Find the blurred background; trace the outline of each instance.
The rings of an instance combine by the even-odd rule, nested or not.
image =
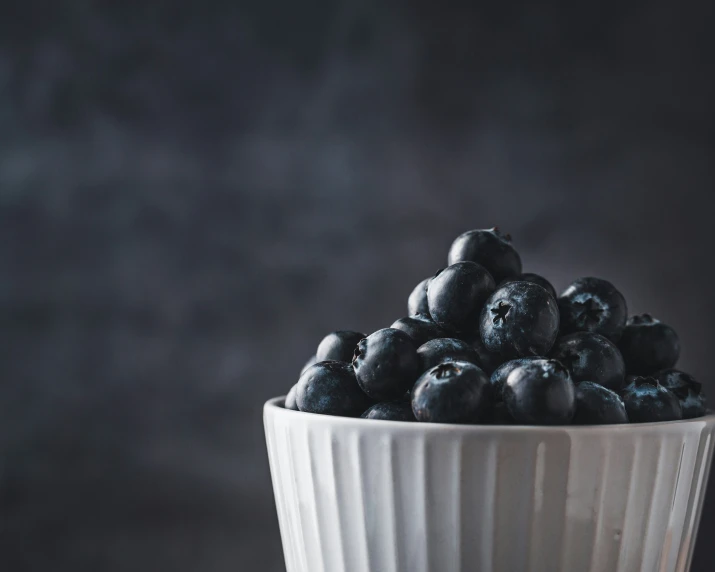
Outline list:
[[[463,230],[498,225],[513,236],[526,270],[544,274],[560,289],[582,274],[607,277],[625,293],[632,312],[649,311],[679,330],[683,347],[680,366],[700,378],[715,399],[711,361],[715,337],[712,271],[715,120],[712,69],[714,4],[655,1],[502,3],[353,0],[122,3],[10,1],[0,8],[0,564],[4,571],[284,571],[264,442],[261,406],[266,399],[286,392],[323,335],[336,328],[371,332],[406,314],[406,298],[415,284],[445,264],[448,245]],[[694,564],[695,572],[712,571],[715,526],[714,472]]]

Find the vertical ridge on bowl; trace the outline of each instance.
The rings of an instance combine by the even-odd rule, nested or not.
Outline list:
[[[612,569],[617,570],[639,569],[632,565],[630,554],[639,550],[643,536],[642,529],[646,522],[644,518],[637,521],[633,519],[633,515],[641,513],[646,508],[642,505],[650,499],[650,492],[647,498],[640,492],[651,489],[650,480],[650,472],[642,471],[643,465],[646,461],[642,458],[643,440],[640,435],[634,442],[634,450],[628,477],[628,486],[626,490],[626,498],[621,518],[622,523],[614,533],[614,539],[618,541],[617,557]]]
[[[583,478],[579,480],[570,477],[576,472],[570,467],[569,472],[569,488],[567,492],[569,497],[586,496],[585,511],[591,506],[592,514],[591,519],[585,519],[585,525],[582,530],[583,534],[578,545],[574,545],[568,538],[565,544],[563,554],[569,558],[562,561],[561,570],[575,569],[571,561],[579,558],[589,562],[588,568],[589,572],[594,569],[597,552],[593,549],[599,545],[603,530],[606,498],[606,488],[610,465],[612,440],[608,439],[597,445],[601,453],[600,457],[592,457],[592,450],[576,450],[577,454],[585,453],[585,460],[596,464],[583,472]],[[576,486],[584,486],[584,491],[593,490],[592,497],[588,498],[587,493],[573,492]]]
[[[646,528],[639,558],[642,570],[657,570],[663,544],[659,550],[648,550],[648,547],[658,546],[657,542],[666,538],[670,510],[672,505],[672,490],[677,478],[678,467],[677,463],[680,453],[680,440],[672,437],[665,437],[658,443],[658,450],[655,475],[653,485],[652,501],[649,506],[646,518]]]
[[[687,422],[594,428],[461,426],[386,422],[313,415],[284,410],[270,401],[265,410],[266,438],[287,572],[644,572],[687,572],[691,561],[714,445],[715,415]]]
[[[355,529],[351,537],[361,548],[353,565],[358,570],[371,570],[370,558],[371,552],[369,544],[368,523],[366,516],[367,508],[363,485],[362,471],[363,463],[361,457],[361,435],[356,432],[347,438],[350,463],[347,468],[348,474],[353,476],[347,480],[353,481],[350,487],[351,491],[349,495],[340,500],[349,508],[348,513],[350,521],[355,523]]]
[[[336,461],[337,443],[332,437],[331,433],[325,432],[322,437],[327,441],[326,446],[326,450],[329,454],[330,460],[328,464],[329,470],[326,471],[331,507],[334,512],[332,525],[336,536],[336,540],[339,566],[331,569],[338,569],[345,567],[346,555],[345,540],[343,537],[344,524],[345,520],[342,516],[341,502],[341,498],[338,491],[338,484],[339,480],[336,470],[338,465]]]
[[[697,482],[695,495],[690,498],[694,501],[691,505],[691,517],[689,520],[687,538],[690,540],[686,547],[687,553],[687,558],[684,570],[689,569],[691,565],[695,543],[695,539],[700,522],[705,492],[704,490],[707,485],[710,471],[713,452],[711,447],[714,431],[711,430],[707,435],[701,434],[698,457],[699,467],[695,472]]]
[[[395,477],[394,473],[395,469],[394,464],[394,440],[391,436],[387,436],[387,446],[385,450],[385,461],[387,469],[387,478],[384,482],[384,497],[383,501],[389,520],[389,536],[387,540],[387,546],[390,553],[387,559],[392,566],[385,572],[398,572],[400,568],[399,546],[397,532],[397,509],[396,505],[394,483]]]

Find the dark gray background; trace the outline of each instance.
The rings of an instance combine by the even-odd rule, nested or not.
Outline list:
[[[561,289],[574,277],[597,274],[613,281],[626,295],[633,312],[650,311],[679,330],[683,345],[681,366],[699,377],[715,397],[710,365],[715,341],[711,262],[715,132],[711,60],[713,3],[685,5],[662,1],[581,3],[563,2],[476,5],[472,2],[392,2],[360,0],[285,2],[146,2],[112,8],[110,2],[9,2],[0,15],[0,568],[10,571],[278,571],[284,569],[263,439],[261,407],[263,400],[286,391],[322,335],[336,328],[373,331],[406,313],[405,299],[416,282],[443,265],[451,238],[470,228],[498,225],[513,235],[528,270],[544,273]],[[715,533],[715,492],[711,485],[700,538]],[[712,571],[713,543],[700,542],[694,570]]]

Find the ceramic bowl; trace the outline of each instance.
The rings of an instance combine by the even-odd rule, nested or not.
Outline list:
[[[283,409],[283,397],[265,403],[264,420],[270,465],[287,570],[291,572],[679,572],[689,570],[714,446],[715,415],[677,422],[602,426],[515,426],[449,425],[369,420],[317,415]]]

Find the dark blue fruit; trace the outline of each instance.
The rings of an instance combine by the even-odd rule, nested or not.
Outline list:
[[[625,298],[610,282],[599,278],[585,277],[574,281],[562,294],[558,301],[561,317],[561,335],[582,331],[593,332],[604,336],[614,341],[618,341],[626,325],[627,309]]]
[[[342,330],[344,331],[336,331],[329,334],[320,342],[316,352],[316,362],[327,361],[338,361],[351,362],[355,348],[358,342],[366,336],[358,332]]]
[[[449,265],[464,261],[470,261],[478,263],[487,269],[496,282],[519,275],[522,268],[520,257],[518,253],[511,244],[511,237],[507,235],[502,236],[497,227],[490,229],[474,230],[466,232],[455,239],[449,251],[448,260]]]
[[[490,402],[488,377],[479,367],[469,362],[456,361],[442,363],[427,371],[417,380],[412,392],[412,409],[418,421],[440,423],[455,423],[464,424],[484,422],[488,420]]]
[[[428,288],[428,302],[430,315],[434,321],[447,331],[457,334],[468,334],[476,332],[479,326],[479,316],[485,301],[494,290],[495,286],[493,278],[483,266],[473,262],[458,262],[440,271],[431,281]]]
[[[496,425],[513,425],[515,422],[508,409],[503,401],[501,402],[495,403],[491,411],[491,415],[489,417],[489,424]]]
[[[625,367],[623,359],[617,347],[608,339],[598,334],[586,332],[578,332],[561,337],[557,340],[551,352],[550,357],[559,361],[569,370],[572,380],[576,383],[586,381],[597,383],[615,392],[619,392],[624,385]]]
[[[313,356],[309,358],[307,362],[304,365],[300,372],[301,375],[311,366],[315,364],[317,361],[315,354]]]
[[[487,350],[509,359],[520,357],[544,355],[548,353],[557,337],[559,325],[559,312],[555,299],[542,287],[529,282],[512,282],[496,290],[488,299],[481,313],[480,324],[481,337]]]
[[[414,383],[420,372],[420,360],[416,350],[418,346],[410,336],[401,330],[390,328],[386,328],[377,331],[358,343],[352,363],[359,385],[365,393],[375,400],[382,401],[390,401],[398,399],[404,395]]]
[[[476,350],[465,341],[453,338],[439,338],[428,341],[417,349],[421,362],[421,371],[423,372],[445,361],[466,361],[479,366],[480,364]]]
[[[499,402],[503,401],[503,387],[507,377],[515,368],[535,359],[547,359],[541,356],[533,356],[531,357],[519,358],[505,362],[494,370],[490,377],[490,382],[492,386],[492,395],[495,402]]]
[[[433,321],[429,315],[425,314],[418,314],[402,318],[395,321],[391,326],[391,328],[400,330],[406,333],[414,340],[418,347],[430,340],[444,337],[445,333],[443,329]]]
[[[383,420],[402,421],[416,421],[410,401],[402,401],[384,402],[375,404],[362,414],[361,417],[367,419]]]
[[[428,314],[427,287],[432,278],[431,277],[423,280],[413,289],[408,299],[408,315],[421,314]]]
[[[707,408],[705,395],[702,390],[702,384],[691,375],[675,369],[667,369],[657,372],[654,376],[661,385],[669,390],[676,395],[680,402],[683,416],[684,419],[696,418],[705,415]]]
[[[307,369],[301,376],[297,384],[296,395],[296,401],[300,411],[330,415],[356,417],[360,415],[374,403],[359,387],[351,364],[340,361],[326,361],[317,363]]]
[[[498,354],[488,351],[484,345],[480,333],[478,332],[473,336],[468,337],[463,341],[467,341],[474,349],[477,353],[480,367],[490,376],[499,366],[505,362],[505,358]]]
[[[619,395],[599,384],[585,381],[576,384],[575,396],[576,400],[576,412],[572,422],[579,425],[622,424],[629,422],[624,403]]]
[[[678,360],[680,353],[680,344],[678,336],[674,329],[647,314],[634,315],[629,319],[619,342],[619,346],[626,364],[626,368],[629,373],[644,375],[649,374],[661,369],[666,369],[674,367]]]
[[[297,383],[292,386],[285,399],[284,406],[285,409],[294,410],[299,410],[296,399],[297,393]]]
[[[511,282],[524,281],[533,283],[543,287],[557,300],[557,295],[554,287],[548,280],[540,275],[533,273],[524,273],[518,276],[504,280],[499,285],[499,287]]]
[[[622,392],[623,399],[630,422],[635,423],[654,422],[680,420],[683,416],[681,405],[679,400],[674,393],[664,387],[653,377],[636,377],[626,391]]]
[[[575,390],[566,368],[556,360],[538,359],[529,361],[514,369],[507,377],[503,390],[504,402],[509,412],[517,423],[536,425],[561,425],[570,423],[575,413]]]

